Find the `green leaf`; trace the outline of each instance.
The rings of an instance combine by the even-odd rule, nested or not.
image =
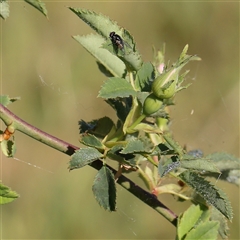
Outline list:
[[[240,160],[234,156],[230,154],[223,152],[218,152],[206,156],[206,159],[208,159],[212,161],[218,167],[220,171],[231,170],[240,169]]]
[[[95,197],[100,206],[109,211],[115,211],[116,209],[116,188],[114,176],[110,169],[105,166],[103,166],[99,171],[96,176],[93,183],[92,190]]]
[[[179,59],[180,61],[184,60],[185,57],[188,50],[188,45],[189,44],[185,45],[184,49],[183,49],[181,54],[180,55]]]
[[[154,67],[151,62],[145,62],[147,63],[143,63],[141,67],[137,72],[135,84],[136,89],[139,90],[149,92],[151,91],[151,83],[154,79],[155,78]]]
[[[182,65],[183,66],[190,61],[200,61],[201,59],[201,58],[195,55],[194,56],[188,55],[187,56],[188,47],[188,43],[184,48],[178,60],[174,65],[178,67],[178,66]]]
[[[232,210],[231,204],[228,198],[224,192],[220,189],[213,185],[197,174],[193,172],[187,170],[177,176],[181,179],[181,180],[190,186],[207,202],[212,205],[221,212],[224,216],[230,220],[232,220],[233,215]]]
[[[7,95],[0,95],[0,104],[4,105],[2,106],[7,106],[9,104],[14,102],[21,99],[20,98],[20,97],[11,98]]]
[[[183,168],[195,170],[200,171],[204,171],[220,173],[219,169],[216,167],[214,163],[204,158],[200,158],[202,159],[184,160],[180,161],[181,167]],[[187,155],[186,155],[182,157],[186,159]]]
[[[90,133],[88,132],[94,131],[95,127],[96,129],[97,123],[98,120],[95,120],[88,122],[83,121],[85,120],[81,120],[78,122],[80,133],[81,134]]]
[[[13,157],[15,155],[16,151],[16,145],[14,140],[4,140],[0,142],[1,146],[1,149],[4,155],[8,157]]]
[[[228,238],[229,230],[228,223],[225,217],[218,211],[214,208],[211,208],[211,220],[216,221],[218,221],[220,224],[220,228],[219,226],[218,232],[222,239],[226,239]]]
[[[166,147],[170,147],[172,149],[181,156],[183,153],[184,152],[182,147],[172,138],[171,134],[167,133],[165,134],[163,134],[163,138],[164,138],[168,146]]]
[[[114,125],[113,121],[108,117],[105,117],[98,119],[90,121],[91,122],[85,122],[84,120],[80,120],[79,123],[80,134],[88,133],[94,135],[95,135],[95,137],[103,139],[111,130]]]
[[[97,59],[99,63],[103,65],[112,75],[117,77],[121,77],[125,76],[126,68],[124,64],[120,59],[113,55],[108,51],[102,47],[103,42],[104,44],[105,38],[99,35],[93,34],[89,34],[91,35],[83,36],[73,36],[74,39],[78,42],[90,53]]]
[[[125,122],[127,115],[128,117],[129,112],[131,109],[132,102],[132,98],[130,97],[122,99],[119,98],[107,99],[106,98],[106,102],[116,111],[116,114],[119,120],[123,123]]]
[[[129,45],[130,47],[130,51],[123,52],[119,51],[119,53],[118,57],[124,62],[128,69],[133,70],[137,70],[141,67],[142,61],[139,53],[136,49],[135,44],[133,38],[128,31],[118,26],[116,22],[109,19],[109,17],[102,15],[104,14],[99,14],[92,11],[78,8],[74,8],[70,7],[69,9],[72,11],[81,19],[100,35],[106,40],[104,44],[103,43],[103,47],[109,50],[112,54],[116,54],[113,47],[109,37],[110,32],[115,32],[123,39],[126,44],[124,45]],[[113,75],[116,76],[121,76],[119,75]]]
[[[112,98],[116,98],[118,97],[122,98],[130,96],[135,96],[136,94],[135,90],[133,88],[130,83],[125,80],[126,79],[115,77],[111,77],[113,78],[110,78],[105,82],[100,91],[98,97],[107,98],[105,99]]]
[[[121,152],[122,154],[135,153],[148,153],[152,150],[148,148],[150,147],[149,146],[147,142],[143,142],[142,140],[138,139],[132,139],[128,141],[126,146],[125,146]]]
[[[5,18],[9,17],[9,4],[6,2],[8,1],[2,0],[0,2],[0,15],[3,19],[7,19]]]
[[[104,156],[99,152],[99,151],[94,148],[90,148],[91,147],[87,148],[83,148],[78,150],[73,154],[69,163],[69,169],[71,170],[83,167]]]
[[[218,167],[221,172],[220,178],[217,174],[205,173],[203,174],[206,176],[215,177],[228,182],[233,183],[239,186],[240,184],[240,160],[234,156],[230,154],[222,152],[217,152],[219,153],[214,153],[207,156],[206,157],[206,158]]]
[[[203,212],[200,208],[200,205],[194,205],[192,204],[184,213],[180,219],[179,220],[179,221],[177,229],[178,238],[180,239],[184,239],[184,237],[191,229],[195,227],[196,222],[197,223]]]
[[[16,193],[17,192],[11,190],[10,188],[6,186],[1,183],[0,184],[0,204],[4,204],[12,202],[14,200],[20,196]]]
[[[106,68],[103,64],[98,61],[96,61],[99,71],[105,75],[107,77],[113,77],[114,75],[109,71],[110,70]],[[121,77],[125,77],[123,76],[118,76]]]
[[[120,145],[116,145],[111,148],[107,153],[107,157],[113,160],[115,160],[119,162],[123,162],[125,161],[124,156],[123,154],[120,154],[120,152],[123,148],[123,144],[118,144]]]
[[[128,165],[134,167],[136,166],[136,155],[132,154],[133,153],[125,154],[121,153],[121,149],[122,150],[124,145],[123,144],[119,144],[114,146],[107,152],[107,157],[113,160],[117,161],[122,164]]]
[[[103,45],[103,48],[107,49],[110,52],[114,55],[120,58],[125,64],[129,72],[130,71],[137,71],[141,68],[142,64],[142,62],[140,54],[137,50],[136,52],[135,44],[133,38],[128,31],[119,27],[119,31],[116,31],[116,34],[120,36],[120,37],[124,43],[124,49],[120,49],[116,47],[117,46],[113,44],[109,38],[108,39]]]
[[[178,80],[178,84],[181,85],[185,79],[186,75],[190,72],[190,70],[186,70],[185,72],[180,75]],[[189,83],[185,86],[183,86],[179,87],[177,91],[180,91],[184,89],[186,89],[193,83]]]
[[[110,32],[114,31],[116,32],[120,30],[120,28],[115,21],[110,20],[109,17],[106,16],[102,14],[99,14],[93,11],[85,9],[69,7],[69,9],[73,12],[82,20],[100,35],[105,37],[105,39],[109,38],[109,36]]]
[[[44,3],[39,0],[23,0],[28,3],[34,7],[47,17],[47,10],[45,6],[45,3]]]
[[[80,141],[81,143],[90,147],[96,148],[96,149],[100,150],[104,150],[104,146],[98,138],[93,135],[89,134],[84,134],[81,139]]]
[[[184,239],[185,240],[207,240],[215,240],[217,239],[219,224],[219,222],[215,221],[205,221],[207,222],[202,222],[197,225],[197,227],[191,230]]]

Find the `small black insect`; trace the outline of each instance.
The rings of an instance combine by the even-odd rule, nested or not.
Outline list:
[[[111,32],[109,35],[110,38],[114,46],[121,50],[124,50],[124,42],[121,37],[114,32]]]

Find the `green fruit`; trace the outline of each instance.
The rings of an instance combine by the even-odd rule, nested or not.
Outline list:
[[[148,116],[158,111],[161,107],[163,103],[160,99],[156,98],[156,97],[152,92],[145,100],[143,106],[143,113],[144,115]]]

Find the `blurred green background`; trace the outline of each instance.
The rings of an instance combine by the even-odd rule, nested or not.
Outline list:
[[[21,100],[9,106],[9,109],[29,123],[55,136],[75,145],[79,145],[78,122],[81,118],[87,121],[108,115],[116,120],[113,110],[101,99],[96,97],[101,86],[106,78],[98,70],[94,58],[70,37],[94,32],[65,6],[85,8],[100,12],[115,20],[133,35],[144,61],[152,61],[152,44],[159,50],[166,42],[166,60],[174,62],[185,45],[189,43],[189,54],[196,54],[202,58],[202,62],[192,62],[186,66],[191,70],[187,78],[193,85],[176,96],[176,105],[171,108],[172,121],[171,126],[176,140],[190,150],[200,148],[206,155],[221,150],[239,157],[239,3],[221,2],[118,2],[46,2],[49,20],[28,4],[23,2],[10,2],[10,17],[5,21],[1,19],[1,94],[7,94],[12,97],[21,96]],[[17,153],[15,157],[27,163],[1,157],[1,180],[22,196],[13,203],[1,206],[1,238],[6,239],[149,239],[175,239],[175,228],[156,212],[118,186],[118,212],[109,213],[100,208],[93,196],[91,187],[96,171],[89,167],[69,172],[67,169],[69,157],[50,148],[18,132],[14,135],[17,142]],[[232,203],[234,214],[233,222],[229,223],[230,229],[230,239],[239,239],[239,188],[235,186],[218,181],[217,185],[227,192]],[[188,203],[177,203],[172,196],[163,195],[158,198],[178,214],[187,208]],[[135,174],[132,179],[143,185]],[[37,168],[26,163],[39,166],[43,169]],[[2,123],[1,129],[5,129]]]

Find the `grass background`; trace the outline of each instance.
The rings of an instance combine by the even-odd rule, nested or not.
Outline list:
[[[206,154],[223,150],[239,157],[239,3],[235,2],[95,2],[46,2],[49,16],[49,21],[35,9],[23,2],[10,2],[10,17],[5,21],[1,19],[1,94],[7,94],[13,97],[21,95],[21,100],[9,106],[9,109],[29,123],[55,136],[78,146],[78,122],[81,118],[87,121],[105,116],[116,118],[112,109],[101,99],[96,97],[101,86],[106,78],[99,72],[95,60],[70,36],[92,33],[91,29],[65,6],[85,8],[100,12],[115,20],[133,35],[144,61],[152,61],[152,44],[159,50],[166,42],[166,60],[175,61],[185,45],[189,43],[189,54],[196,54],[202,58],[202,62],[192,62],[186,66],[191,70],[188,76],[188,81],[193,83],[191,87],[176,96],[176,105],[171,108],[172,121],[171,126],[176,140],[190,150],[200,148]],[[93,197],[91,187],[96,171],[89,166],[69,173],[67,169],[69,157],[56,151],[18,132],[14,135],[17,143],[17,153],[15,157],[27,163],[1,157],[1,178],[3,183],[11,187],[22,196],[11,204],[1,206],[1,238],[6,239],[149,239],[175,239],[175,228],[152,209],[136,199],[120,187],[118,187],[118,212],[109,213],[100,208]],[[233,206],[234,218],[230,226],[230,239],[239,239],[239,188],[218,180],[217,184],[228,194]],[[163,195],[158,198],[178,214],[187,208],[188,203],[177,203],[172,196]],[[132,178],[141,184],[135,174]],[[37,165],[40,169],[25,163]],[[2,123],[1,130],[5,129]]]

